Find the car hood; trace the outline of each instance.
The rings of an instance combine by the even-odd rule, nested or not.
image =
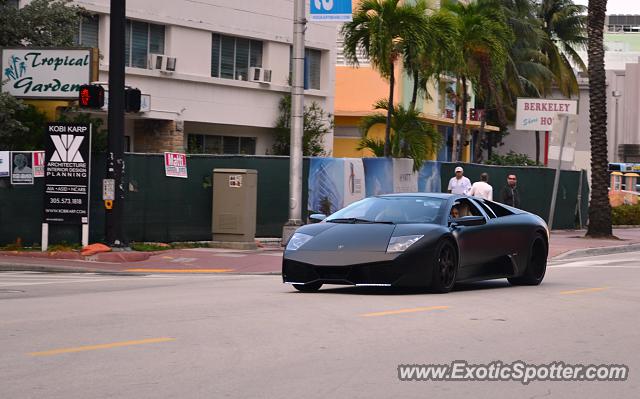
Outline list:
[[[355,224],[345,223],[322,223],[322,228],[317,228],[320,224],[314,226],[315,229],[298,230],[302,233],[313,235],[314,237],[302,246],[299,250],[310,251],[364,251],[385,252],[388,246],[389,240],[393,233],[396,226],[389,224],[368,224],[359,223]]]

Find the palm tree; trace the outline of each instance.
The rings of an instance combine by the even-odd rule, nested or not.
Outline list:
[[[608,187],[607,130],[606,93],[606,81],[604,63],[603,29],[605,21],[606,6],[607,0],[589,0],[588,7],[588,59],[590,102],[589,106],[591,130],[591,197],[589,207],[589,219],[587,237],[607,237],[612,235],[611,209],[608,197]]]
[[[393,106],[391,122],[392,133],[390,135],[390,155],[394,157],[414,159],[414,171],[419,170],[426,159],[437,152],[442,144],[442,137],[433,126],[422,119],[421,113],[411,108],[406,108],[401,105]],[[361,123],[360,128],[363,134],[358,150],[366,148],[371,150],[377,156],[385,156],[384,149],[384,142],[366,136],[373,125],[386,123],[386,116],[380,113],[374,113],[364,117]],[[389,102],[385,100],[380,100],[374,105],[374,109],[389,111]]]
[[[443,2],[443,7],[448,10],[455,16],[457,31],[456,35],[458,55],[453,58],[458,65],[454,70],[462,84],[462,101],[461,112],[463,139],[458,151],[458,159],[461,155],[463,145],[468,141],[467,120],[467,105],[469,101],[468,88],[471,83],[478,87],[482,87],[486,98],[492,98],[501,121],[505,119],[496,83],[502,80],[508,58],[508,51],[513,38],[500,4],[495,0],[479,0],[469,4],[455,3],[448,1]]]
[[[538,17],[542,24],[542,30],[546,33],[541,48],[547,59],[547,65],[555,77],[554,81],[563,95],[568,97],[579,93],[579,88],[572,64],[576,65],[581,71],[586,71],[586,67],[576,50],[584,48],[587,43],[587,38],[585,34],[586,18],[585,14],[587,10],[585,6],[574,4],[573,0],[542,0],[538,6]]]
[[[364,55],[368,57],[373,67],[378,70],[382,77],[390,80],[388,104],[393,104],[394,100],[395,78],[395,64],[408,49],[424,47],[423,43],[431,32],[427,22],[427,3],[423,0],[416,0],[414,4],[404,3],[400,4],[400,0],[363,0],[354,12],[352,20],[344,25],[341,32],[344,38],[344,54],[348,63],[358,66],[357,54],[362,50]],[[389,157],[390,151],[390,132],[393,107],[388,107],[386,121],[384,154]]]

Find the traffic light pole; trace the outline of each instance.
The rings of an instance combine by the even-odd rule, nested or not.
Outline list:
[[[126,0],[110,0],[110,35],[109,58],[109,92],[108,115],[108,145],[106,178],[114,180],[115,196],[111,209],[106,209],[105,228],[106,243],[111,246],[120,247],[124,245],[122,224],[125,192],[123,186],[124,164],[124,119],[125,97],[125,46]]]
[[[303,127],[304,99],[304,55],[305,51],[304,34],[306,22],[305,13],[305,0],[294,0],[293,52],[292,91],[291,112],[289,191],[289,218],[283,229],[283,245],[293,233],[302,223],[302,177],[303,159],[302,149]]]

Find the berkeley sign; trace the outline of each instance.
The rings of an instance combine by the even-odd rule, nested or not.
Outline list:
[[[520,130],[537,131],[552,131],[553,127],[553,121],[557,113],[563,113],[577,115],[577,100],[557,100],[534,98],[518,98],[517,102],[516,129]]]
[[[18,98],[68,98],[73,99],[77,98],[80,85],[89,83],[91,72],[91,49],[44,49],[22,48],[2,48],[1,64],[2,80],[9,80],[2,86],[2,90]]]

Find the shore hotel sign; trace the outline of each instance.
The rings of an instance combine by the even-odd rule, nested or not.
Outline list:
[[[15,97],[20,98],[65,99],[77,99],[79,86],[90,82],[91,66],[91,49],[49,49],[27,48],[3,48],[1,58],[1,79],[4,83],[0,90],[9,93]]]
[[[557,100],[537,98],[517,98],[516,130],[537,131],[552,131],[553,121],[557,113],[573,114],[577,114],[577,100]]]

